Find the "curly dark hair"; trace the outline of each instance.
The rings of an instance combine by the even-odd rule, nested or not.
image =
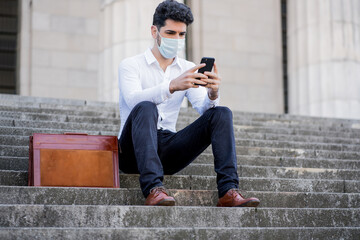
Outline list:
[[[190,8],[184,4],[178,2],[174,0],[166,0],[161,3],[157,7],[153,16],[153,25],[157,26],[158,30],[159,29],[165,25],[165,21],[168,19],[185,23],[187,26],[193,22],[193,15]]]

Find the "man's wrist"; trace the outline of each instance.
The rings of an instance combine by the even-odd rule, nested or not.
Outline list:
[[[175,89],[173,85],[173,84],[172,80],[169,85],[169,91],[172,95],[175,91]]]
[[[214,92],[209,90],[208,92],[208,96],[211,101],[212,99],[212,101],[217,99],[218,97],[218,91]]]

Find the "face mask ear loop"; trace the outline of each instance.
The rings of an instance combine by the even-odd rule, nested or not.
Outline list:
[[[158,48],[160,48],[162,37],[160,34],[160,32],[157,26],[156,25],[157,32],[157,36],[156,41]],[[160,45],[159,43],[160,41]]]

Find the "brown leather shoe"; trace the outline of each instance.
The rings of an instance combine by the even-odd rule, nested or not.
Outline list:
[[[217,204],[217,207],[256,207],[258,206],[260,202],[259,199],[255,198],[249,198],[245,199],[241,194],[238,189],[230,189],[224,196],[220,198]]]
[[[156,187],[152,189],[151,189],[150,193],[146,199],[145,204],[145,205],[160,206],[174,206],[175,204],[175,199],[168,194],[167,190],[163,187],[162,186],[160,187]]]

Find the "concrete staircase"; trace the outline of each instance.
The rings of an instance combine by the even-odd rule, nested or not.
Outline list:
[[[258,197],[261,201],[259,208],[217,208],[216,176],[213,169],[213,159],[210,147],[195,162],[178,174],[165,177],[165,184],[177,201],[177,207],[146,207],[139,188],[138,175],[120,174],[120,189],[27,187],[28,151],[28,138],[35,132],[49,133],[80,132],[97,135],[117,135],[120,123],[117,104],[107,103],[0,95],[0,239],[360,239],[360,120],[331,119],[269,114],[234,112],[234,125],[239,168],[240,187],[248,192],[244,195]],[[183,109],[178,120],[179,130],[198,117],[193,110]]]

